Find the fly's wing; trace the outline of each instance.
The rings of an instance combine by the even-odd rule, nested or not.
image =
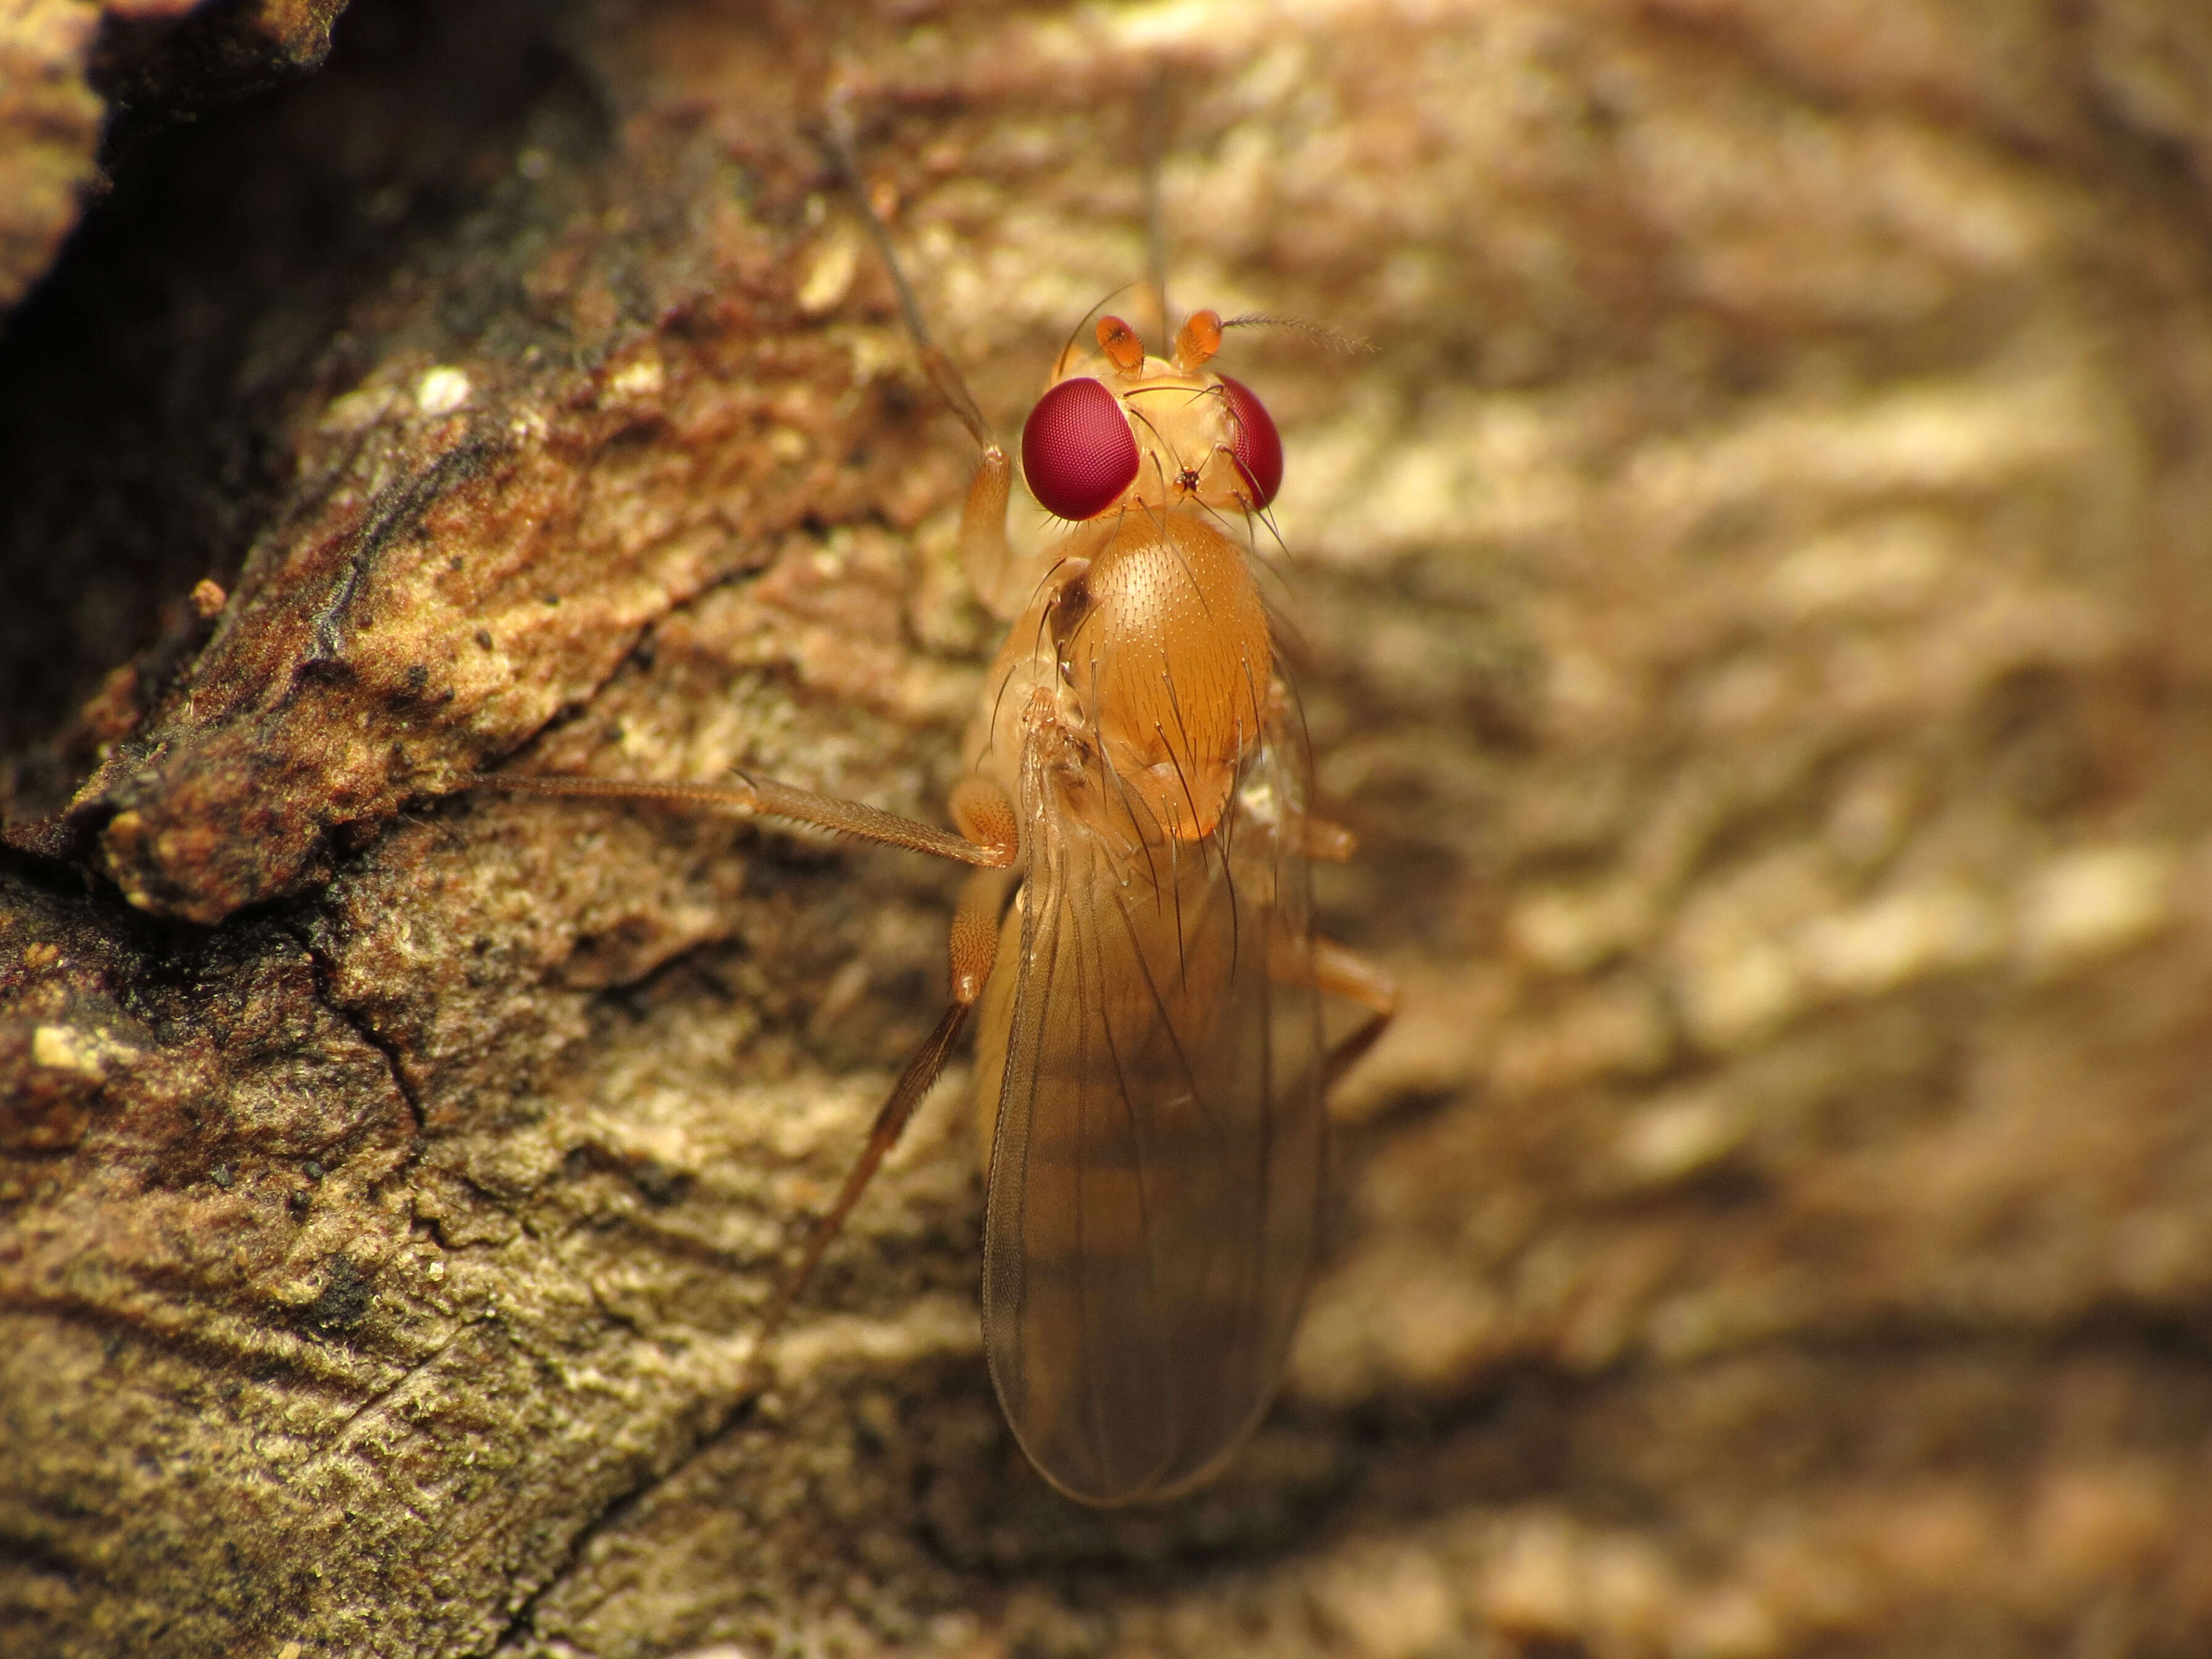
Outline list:
[[[1323,1150],[1319,1007],[1310,980],[1302,750],[1272,731],[1245,771],[1214,835],[1197,842],[1136,846],[1100,829],[1048,778],[1024,784],[1032,859],[1025,890],[1022,948],[989,1179],[984,1268],[984,1340],[1002,1407],[1026,1453],[1068,1495],[1097,1504],[1165,1498],[1204,1479],[1224,1462],[1267,1407],[1279,1380],[1315,1260]],[[1110,788],[1112,781],[1090,776],[1076,788]]]

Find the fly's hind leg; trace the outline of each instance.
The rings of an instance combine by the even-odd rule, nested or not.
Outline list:
[[[1316,935],[1304,960],[1284,964],[1274,972],[1278,980],[1306,984],[1367,1008],[1370,1016],[1329,1050],[1323,1061],[1323,1087],[1330,1087],[1360,1057],[1371,1048],[1395,1016],[1400,998],[1396,982],[1381,966],[1331,940]],[[1356,851],[1357,839],[1348,828],[1325,819],[1309,817],[1303,823],[1303,848],[1310,859],[1342,863]]]
[[[1000,918],[1013,875],[1007,867],[1015,855],[1015,821],[1011,805],[995,787],[973,777],[955,789],[951,805],[967,838],[994,856],[969,878],[957,906],[948,940],[951,1000],[934,1030],[908,1061],[871,1128],[869,1137],[830,1207],[815,1222],[799,1258],[786,1273],[758,1328],[745,1370],[749,1383],[761,1383],[766,1352],[813,1275],[830,1245],[917,1109],[941,1073],[970,1012],[982,996],[997,951]]]
[[[1336,942],[1317,936],[1310,941],[1310,968],[1311,983],[1321,991],[1357,1003],[1368,1010],[1368,1017],[1329,1050],[1323,1061],[1323,1087],[1331,1087],[1352,1064],[1373,1046],[1396,1013],[1400,994],[1395,981],[1383,968]]]
[[[947,1062],[971,1011],[982,996],[996,955],[1000,920],[1018,853],[1018,833],[1013,808],[1000,787],[973,774],[955,787],[949,802],[959,835],[866,805],[768,781],[744,779],[723,786],[552,775],[494,775],[479,779],[474,787],[522,793],[644,801],[690,808],[781,817],[867,840],[952,859],[976,867],[963,889],[948,941],[952,995],[937,1026],[908,1064],[872,1126],[869,1138],[830,1210],[815,1224],[798,1261],[787,1272],[761,1323],[746,1364],[747,1394],[757,1392],[766,1352],[852,1209]]]

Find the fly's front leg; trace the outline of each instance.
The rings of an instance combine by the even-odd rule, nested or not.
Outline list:
[[[1021,595],[1007,593],[1007,576],[1012,560],[1006,523],[1012,476],[1012,459],[995,441],[988,441],[964,503],[959,531],[959,547],[963,565],[971,586],[987,610],[1000,621],[1008,621],[1020,609]]]
[[[956,363],[932,337],[888,229],[861,179],[841,109],[833,104],[817,135],[827,158],[843,180],[891,279],[902,316],[926,375],[976,441],[982,454],[963,508],[958,540],[963,565],[973,587],[988,611],[1001,621],[1009,620],[1020,605],[1017,598],[1009,610],[1004,592],[1010,556],[1006,521],[1012,476],[1012,460],[995,436]]]

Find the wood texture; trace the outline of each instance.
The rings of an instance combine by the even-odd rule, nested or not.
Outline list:
[[[37,1656],[966,1654],[2183,1655],[2212,1641],[2212,27],[2190,0],[1643,0],[1091,8],[399,5],[349,11],[325,69],[137,143],[0,349],[0,727],[9,754],[0,931],[0,1649]],[[837,85],[926,307],[1002,429],[1013,428],[1066,330],[1141,268],[1140,122],[1166,70],[1165,200],[1180,301],[1317,319],[1375,341],[1349,359],[1286,331],[1237,332],[1224,366],[1264,396],[1285,434],[1282,578],[1324,806],[1363,842],[1321,890],[1324,924],[1402,975],[1406,1014],[1341,1091],[1330,1251],[1279,1411],[1221,1486],[1157,1513],[1079,1512],[1028,1474],[993,1407],[975,1333],[974,1136],[946,1090],[926,1109],[784,1340],[764,1408],[734,1417],[731,1386],[793,1220],[824,1195],[938,1001],[954,873],[726,822],[462,791],[487,764],[708,781],[733,766],[934,817],[993,635],[952,559],[968,445],[915,369],[884,282],[802,130]],[[0,124],[0,225],[44,177],[42,152]],[[132,86],[190,78],[150,43]]]

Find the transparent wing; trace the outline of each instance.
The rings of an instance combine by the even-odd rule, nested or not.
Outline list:
[[[1136,840],[1070,806],[1067,792],[1040,775],[1024,781],[1031,857],[987,1207],[983,1332],[994,1382],[1009,1422],[1038,1468],[1069,1495],[1100,1504],[1167,1497],[1204,1479],[1224,1462],[1265,1409],[1279,1381],[1315,1260],[1323,1152],[1319,1008],[1310,981],[1302,747],[1273,731],[1249,764],[1213,835],[1193,842]],[[1074,793],[1110,789],[1111,780],[1085,776]]]

